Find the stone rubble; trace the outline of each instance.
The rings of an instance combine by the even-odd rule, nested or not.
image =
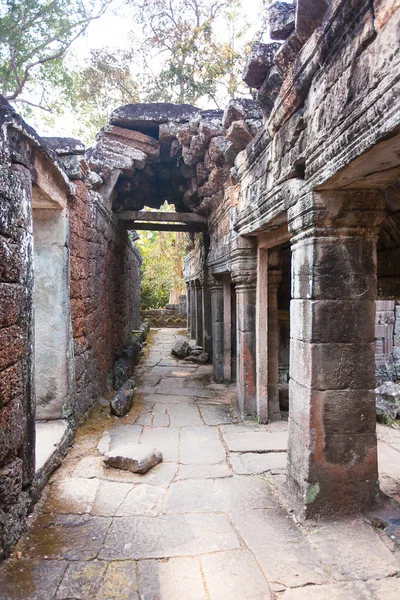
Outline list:
[[[139,444],[125,444],[108,451],[105,455],[104,462],[108,467],[112,467],[117,469],[129,471],[133,473],[144,474],[163,461],[163,454],[159,451],[155,449],[150,449],[148,446]]]

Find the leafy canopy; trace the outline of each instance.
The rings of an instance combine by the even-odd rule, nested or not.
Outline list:
[[[0,90],[8,101],[31,102],[21,98],[21,94],[28,89],[31,83],[42,85],[42,107],[46,107],[45,103],[47,88],[65,84],[62,63],[64,55],[76,39],[85,33],[90,22],[102,16],[113,0],[4,0],[0,7]]]

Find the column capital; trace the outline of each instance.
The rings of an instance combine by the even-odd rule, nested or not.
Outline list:
[[[281,270],[269,269],[268,272],[268,288],[278,288],[281,282],[282,278],[282,272]]]
[[[235,285],[237,289],[255,289],[257,280],[257,271],[252,269],[247,269],[249,270],[244,270],[232,272],[232,281]]]
[[[384,218],[385,203],[383,191],[377,190],[325,190],[310,192],[301,198],[292,206],[288,210],[288,230],[293,234],[292,243],[296,243],[302,239],[312,237],[347,237],[351,236],[366,237],[378,237],[379,227]]]
[[[220,280],[212,276],[210,276],[207,280],[208,285],[211,292],[216,291],[222,291],[223,289],[223,284],[222,280]]]

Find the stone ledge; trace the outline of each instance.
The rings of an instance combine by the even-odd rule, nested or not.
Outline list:
[[[53,421],[40,421],[36,423],[36,458],[35,477],[33,485],[32,500],[36,502],[52,473],[61,463],[73,439],[73,432],[67,420],[55,420]]]

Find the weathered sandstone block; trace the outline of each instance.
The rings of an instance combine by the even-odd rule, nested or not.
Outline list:
[[[268,72],[274,61],[274,57],[281,45],[277,43],[266,44],[258,42],[253,45],[251,52],[248,57],[246,65],[243,72],[242,79],[249,87],[259,89],[261,86]]]
[[[105,456],[104,463],[108,466],[119,469],[129,471],[135,473],[144,474],[163,460],[163,454],[155,449],[151,449],[147,446],[139,444],[125,444],[107,452]]]

